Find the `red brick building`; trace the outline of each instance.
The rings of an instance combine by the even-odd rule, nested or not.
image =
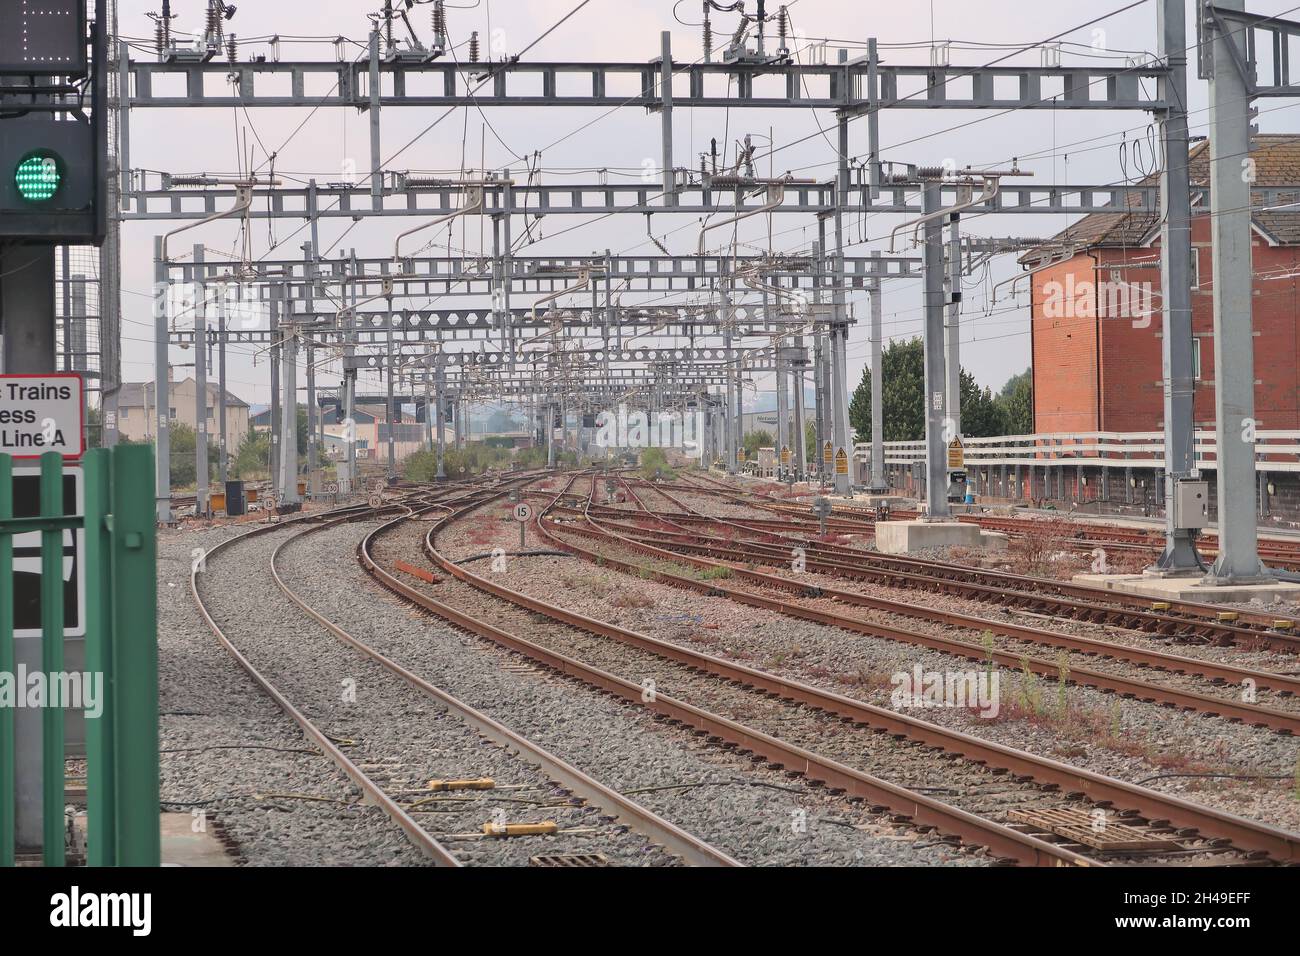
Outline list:
[[[1157,431],[1163,428],[1162,337],[1159,218],[1149,212],[1092,214],[1054,238],[1071,257],[1031,275],[1034,430],[1039,433],[1110,431]],[[1261,429],[1300,429],[1300,235],[1300,207],[1293,211],[1262,211],[1255,214],[1253,243],[1256,415]],[[1208,199],[1193,206],[1193,326],[1196,363],[1195,426],[1214,427],[1214,386],[1211,237]],[[1259,186],[1300,183],[1300,137],[1260,134],[1250,155]],[[1208,184],[1209,152],[1207,141],[1193,145],[1190,165],[1193,184]],[[1022,256],[1022,265],[1035,266],[1049,248]]]

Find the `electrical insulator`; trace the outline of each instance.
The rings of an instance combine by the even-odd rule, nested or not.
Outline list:
[[[220,13],[216,4],[209,2],[206,15],[206,27],[207,37],[210,42],[219,36],[221,28],[220,23]]]
[[[232,33],[227,38],[226,50],[228,61],[232,64],[236,62],[237,56],[237,42],[236,35]]]
[[[479,36],[478,31],[472,31],[469,43],[469,62],[476,65],[479,61]]]
[[[713,38],[711,20],[708,13],[708,8],[706,3],[702,32],[703,51],[705,63],[711,60],[713,44]]]
[[[778,19],[778,32],[780,49],[784,50],[788,49],[787,41],[788,39],[788,17],[787,8],[784,4],[779,7],[777,21]]]
[[[159,20],[155,22],[155,44],[157,53],[161,56],[165,48],[165,40],[163,22]]]
[[[435,0],[432,15],[434,39],[435,45],[441,46],[445,45],[447,32],[446,25],[446,17],[444,0]]]

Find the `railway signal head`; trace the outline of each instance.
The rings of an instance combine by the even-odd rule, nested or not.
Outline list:
[[[36,149],[20,159],[13,173],[14,183],[19,199],[33,205],[49,203],[57,196],[63,184],[65,169],[64,161],[55,151],[47,149]]]

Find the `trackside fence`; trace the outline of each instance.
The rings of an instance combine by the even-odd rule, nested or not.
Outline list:
[[[151,445],[126,445],[88,451],[80,463],[84,473],[84,514],[65,506],[64,460],[53,452],[40,457],[38,514],[15,516],[14,458],[0,454],[0,674],[15,682],[15,536],[39,533],[41,669],[49,691],[65,672],[64,605],[65,532],[84,532],[84,550],[77,555],[85,570],[85,678],[94,675],[103,696],[95,716],[86,713],[87,864],[94,866],[156,866],[160,863],[157,646],[156,635],[156,541],[154,517],[154,453]],[[65,701],[46,698],[40,712],[42,857],[45,866],[65,865]],[[16,846],[16,707],[0,705],[0,866],[14,866]]]

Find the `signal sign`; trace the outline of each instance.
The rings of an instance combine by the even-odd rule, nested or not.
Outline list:
[[[960,470],[964,468],[964,449],[960,439],[953,439],[949,444],[947,448],[947,466],[948,470]]]
[[[849,475],[848,458],[846,451],[841,447],[837,452],[835,458],[835,473],[838,475]]]
[[[87,69],[86,0],[0,0],[0,22],[5,28],[0,31],[0,73],[55,75],[77,77],[85,75]]]
[[[69,458],[80,457],[84,450],[84,409],[83,382],[79,373],[43,375],[0,375],[0,452],[19,458],[36,458],[47,452],[55,451]]]
[[[14,633],[16,637],[39,637],[41,633],[42,534],[38,531],[15,534],[13,540]],[[65,637],[84,637],[86,625],[85,530],[64,529],[61,534],[63,544],[61,567],[63,582]],[[13,470],[13,513],[16,518],[37,517],[40,512],[40,468],[32,466],[16,466]],[[63,514],[84,514],[84,474],[80,466],[73,464],[63,468]]]

